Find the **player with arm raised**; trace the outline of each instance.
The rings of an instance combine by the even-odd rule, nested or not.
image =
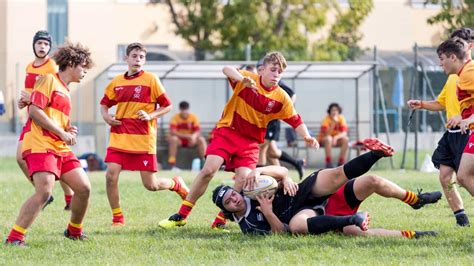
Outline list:
[[[207,157],[203,168],[194,180],[190,192],[182,204],[178,212],[167,219],[158,224],[163,228],[172,228],[186,225],[186,219],[198,199],[204,194],[210,181],[224,162],[227,171],[235,171],[235,190],[240,191],[244,186],[244,178],[256,167],[259,152],[258,145],[263,142],[268,122],[274,119],[280,119],[290,124],[309,146],[319,147],[317,140],[310,136],[306,126],[295,109],[289,96],[277,85],[287,65],[285,59],[281,53],[277,52],[267,53],[264,59],[264,64],[261,75],[229,67],[224,67],[223,72],[228,79],[233,90],[232,96],[226,105],[216,129],[212,132],[214,137],[206,152]],[[220,226],[226,222],[220,213],[214,223],[213,227]],[[247,187],[253,187],[254,180],[248,180]]]

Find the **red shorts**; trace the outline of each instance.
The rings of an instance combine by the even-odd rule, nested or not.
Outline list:
[[[129,153],[123,152],[108,148],[104,161],[107,163],[114,163],[118,164],[122,166],[122,170],[141,171],[147,171],[156,172],[158,169],[157,159],[156,154],[139,154]]]
[[[188,139],[180,138],[178,136],[178,138],[180,142],[181,147],[189,147],[189,141]]]
[[[326,215],[337,216],[341,216],[352,215],[356,213],[358,211],[359,205],[353,208],[349,205],[345,195],[345,189],[347,185],[347,183],[340,188],[334,194],[329,197],[328,202],[325,208],[325,213]]]
[[[62,175],[76,168],[82,168],[80,162],[74,154],[73,152],[70,152],[65,155],[61,156],[51,153],[31,153],[25,156],[24,159],[27,165],[30,179],[33,175],[33,174],[37,172],[50,172],[54,174],[58,181]]]
[[[474,130],[470,135],[465,147],[463,153],[474,154]]]
[[[218,128],[213,131],[213,138],[212,143],[207,147],[206,155],[216,155],[222,157],[225,161],[225,171],[233,171],[239,167],[246,167],[254,170],[258,161],[259,149],[259,145],[255,140],[251,140],[240,135],[236,131],[226,127]]]

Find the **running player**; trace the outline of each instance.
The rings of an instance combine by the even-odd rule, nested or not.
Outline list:
[[[107,196],[112,210],[112,226],[118,226],[125,225],[125,219],[121,209],[118,185],[119,175],[122,170],[140,171],[140,175],[144,186],[148,191],[170,190],[178,193],[180,197],[184,199],[188,193],[188,189],[181,177],[177,176],[172,179],[157,177],[154,173],[158,171],[156,152],[157,124],[156,119],[169,112],[172,107],[171,103],[158,77],[153,74],[141,69],[145,63],[146,51],[145,47],[139,43],[133,43],[127,46],[125,60],[128,65],[128,71],[121,75],[116,76],[105,89],[105,94],[100,102],[102,116],[105,122],[111,126],[109,146],[104,160],[107,164],[106,181]],[[109,109],[116,104],[117,108],[114,115],[109,114]]]
[[[83,240],[87,238],[83,232],[82,225],[88,205],[90,190],[90,182],[79,161],[69,146],[76,144],[77,128],[70,124],[71,99],[68,85],[73,82],[80,82],[92,65],[89,50],[80,44],[68,44],[58,48],[53,57],[59,67],[59,72],[55,74],[48,74],[43,76],[36,82],[31,97],[31,103],[28,108],[31,121],[26,128],[22,146],[22,153],[28,168],[28,175],[31,179],[35,187],[35,192],[23,205],[14,226],[6,240],[6,244],[18,245],[23,246],[26,232],[39,214],[45,202],[51,195],[54,187],[55,181],[60,179],[68,185],[74,192],[71,203],[71,216],[70,221],[64,233],[67,238],[75,240]]]
[[[470,134],[463,134],[459,126],[461,119],[460,105],[456,94],[459,77],[455,74],[450,74],[442,90],[436,100],[431,101],[419,100],[409,100],[407,103],[410,108],[415,109],[424,109],[432,111],[437,111],[446,110],[447,122],[446,127],[447,129],[439,141],[436,149],[433,154],[432,159],[433,164],[439,169],[439,179],[447,201],[455,217],[457,225],[462,226],[470,226],[469,220],[464,209],[463,201],[457,189],[453,184],[453,174],[458,172],[463,151]],[[451,38],[457,37],[463,39],[467,42],[472,42],[474,38],[474,34],[472,30],[468,28],[462,28],[451,33]]]
[[[26,68],[25,88],[21,93],[20,99],[18,101],[18,106],[20,110],[26,107],[31,103],[30,96],[37,80],[42,76],[48,74],[55,74],[58,72],[56,63],[49,56],[51,49],[52,38],[48,31],[37,31],[33,38],[33,50],[35,57],[34,61],[29,64]],[[21,148],[25,132],[26,129],[30,127],[31,119],[28,119],[26,124],[23,128],[19,138],[16,156],[18,165],[28,180],[31,181],[28,175],[28,171],[26,163],[23,158]],[[60,184],[64,192],[65,205],[64,210],[70,210],[70,205],[73,194],[73,191],[65,183],[60,180]],[[53,201],[55,197],[52,196],[45,202],[45,206]]]

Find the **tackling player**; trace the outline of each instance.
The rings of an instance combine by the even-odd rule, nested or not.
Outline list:
[[[225,163],[226,171],[235,171],[235,188],[238,192],[245,186],[253,188],[253,179],[244,184],[244,178],[256,167],[259,151],[258,145],[263,142],[268,122],[275,119],[280,119],[290,124],[309,146],[318,147],[319,145],[316,139],[310,136],[306,126],[294,108],[291,98],[277,85],[287,65],[286,61],[282,54],[278,52],[267,53],[263,60],[264,64],[260,75],[242,70],[238,70],[233,67],[224,67],[223,72],[228,78],[233,90],[233,95],[226,105],[216,128],[213,132],[213,140],[208,147],[206,160],[203,168],[194,180],[189,194],[183,202],[178,212],[167,219],[160,222],[159,226],[163,228],[172,228],[185,225],[187,217],[190,213],[196,202],[204,193],[210,181],[221,166]],[[212,227],[218,227],[226,222],[220,213],[214,222]]]
[[[258,196],[256,201],[243,196],[230,187],[222,185],[216,188],[213,193],[213,202],[225,212],[226,216],[238,223],[243,233],[264,234],[275,232],[290,232],[296,234],[320,234],[332,230],[344,230],[344,233],[361,235],[366,234],[386,236],[392,235],[408,237],[418,237],[424,235],[436,235],[432,232],[396,231],[380,229],[366,233],[369,219],[367,212],[357,212],[360,203],[374,193],[378,194],[384,197],[397,198],[417,210],[425,205],[437,202],[441,197],[441,192],[423,193],[416,194],[410,191],[406,191],[395,184],[383,178],[374,176],[359,176],[366,173],[381,157],[393,155],[393,149],[376,139],[365,139],[364,144],[371,151],[353,159],[344,165],[336,168],[321,170],[313,173],[297,185],[289,178],[287,169],[282,167],[264,167],[258,168],[249,174],[248,178],[255,178],[261,174],[272,176],[282,183],[282,188],[277,190],[276,194],[270,197],[263,195]],[[326,209],[326,215],[321,215]]]

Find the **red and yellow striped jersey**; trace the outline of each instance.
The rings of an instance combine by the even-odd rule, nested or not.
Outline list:
[[[71,101],[68,86],[59,78],[58,74],[48,74],[41,77],[36,83],[33,91],[31,95],[31,104],[41,108],[52,121],[61,128],[66,130],[70,124]],[[25,128],[25,133],[22,146],[22,152],[24,156],[30,153],[53,153],[61,156],[71,151],[70,147],[55,134],[52,132],[42,128],[29,118]]]
[[[156,135],[157,127],[156,118],[149,121],[141,121],[138,117],[137,112],[141,110],[150,113],[157,109],[157,103],[161,107],[169,106],[171,102],[167,96],[165,90],[158,77],[149,72],[142,71],[137,74],[129,77],[125,74],[116,76],[105,89],[105,93],[100,104],[109,107],[117,105],[115,116],[116,119],[122,121],[121,125],[111,127],[110,135],[109,148],[115,150],[129,153],[146,154],[156,154]]]
[[[446,111],[447,118],[448,120],[457,115],[460,115],[460,107],[458,99],[456,94],[457,86],[458,76],[454,74],[448,76],[448,78],[442,90],[438,96],[437,99],[438,102],[445,107]]]
[[[465,119],[471,116],[474,112],[474,63],[470,59],[463,67],[458,74],[459,78],[457,86],[457,94],[460,105],[461,113],[462,118]],[[474,130],[474,124],[470,124],[470,130]]]
[[[34,66],[34,62],[30,63],[26,68],[25,86],[24,86],[26,91],[30,93],[31,93],[37,80],[43,75],[50,74],[54,74],[58,72],[58,67],[53,59],[48,59],[46,62],[39,66]]]
[[[180,133],[187,134],[192,134],[200,130],[200,126],[199,121],[197,116],[191,113],[189,113],[188,117],[185,119],[182,118],[179,113],[175,115],[174,115],[170,121],[170,129]]]
[[[217,125],[217,128],[225,127],[229,127],[237,131],[243,136],[261,143],[263,142],[267,126],[270,121],[275,119],[279,119],[283,120],[295,128],[302,124],[303,122],[300,116],[296,111],[290,98],[286,92],[277,85],[267,89],[262,83],[260,76],[254,73],[242,70],[238,70],[242,75],[249,77],[255,80],[257,89],[248,88],[243,86],[241,82],[237,82],[229,79],[231,85],[233,89],[233,94],[225,107],[220,120]]]
[[[320,130],[318,137],[318,141],[321,141],[324,136],[326,135],[335,136],[343,132],[347,132],[348,131],[348,127],[344,116],[343,115],[339,115],[337,121],[335,121],[331,118],[332,117],[328,115],[322,120]]]

